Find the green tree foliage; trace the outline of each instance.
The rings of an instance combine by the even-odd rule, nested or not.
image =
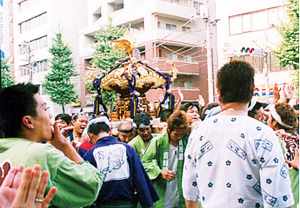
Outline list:
[[[1,59],[1,87],[3,88],[8,87],[12,85],[14,85],[14,81],[10,73],[11,73],[6,59]]]
[[[287,0],[287,9],[288,21],[282,24],[278,29],[279,33],[281,34],[283,39],[276,51],[273,51],[279,60],[280,65],[285,68],[290,67],[296,70],[293,77],[293,83],[297,89],[297,93],[299,96],[299,0]]]
[[[126,27],[117,27],[112,25],[112,22],[110,18],[108,25],[102,25],[100,29],[94,36],[96,43],[94,47],[95,50],[93,54],[93,59],[91,60],[91,64],[97,66],[101,70],[108,71],[116,65],[115,61],[119,61],[125,59],[125,57],[121,57],[121,51],[113,51],[113,44],[108,40],[114,40],[118,39],[123,36],[126,30]],[[107,105],[112,106],[113,103],[117,101],[118,95],[116,92],[110,91],[106,91],[102,90],[101,92],[104,104]],[[96,95],[96,91],[93,87],[90,82],[86,80],[86,84],[87,88],[91,91],[93,95]],[[99,78],[102,75],[98,75]]]
[[[57,104],[61,105],[63,113],[65,112],[64,106],[72,102],[75,102],[78,96],[74,90],[74,84],[71,84],[70,77],[77,76],[74,68],[75,68],[74,62],[72,56],[71,58],[72,53],[68,45],[63,42],[61,33],[57,33],[56,36],[53,40],[53,44],[49,51],[54,57],[50,60],[51,64],[51,71],[46,77],[45,81],[43,85],[46,91],[50,96],[51,101]]]

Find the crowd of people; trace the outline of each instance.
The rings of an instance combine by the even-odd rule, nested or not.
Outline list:
[[[177,91],[179,99],[175,106],[174,110],[164,109],[164,104],[160,102],[160,132],[154,132],[153,118],[145,112],[138,113],[133,120],[122,120],[117,127],[117,133],[113,134],[113,127],[107,114],[98,116],[90,120],[87,115],[80,113],[71,116],[67,114],[59,114],[54,118],[55,122],[51,122],[52,116],[48,111],[47,105],[38,93],[38,87],[30,83],[16,85],[3,89],[0,93],[0,165],[0,207],[64,207],[77,207],[132,208],[137,207],[182,208],[206,207],[210,208],[229,207],[296,207],[299,203],[299,122],[298,104],[293,106],[289,103],[293,96],[294,88],[286,85],[281,89],[275,84],[274,93],[274,100],[268,104],[258,102],[253,96],[254,84],[254,69],[247,62],[233,61],[224,65],[217,73],[218,102],[205,104],[203,97],[200,95],[197,103],[185,102],[182,92]]]

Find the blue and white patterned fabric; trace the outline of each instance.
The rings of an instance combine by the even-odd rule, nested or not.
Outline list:
[[[194,129],[189,138],[189,142],[185,154],[185,160],[182,185],[184,197],[190,201],[200,200],[202,207],[216,208],[223,207],[251,207],[255,208],[264,207],[288,207],[294,204],[293,196],[286,164],[282,152],[279,142],[273,130],[264,124],[252,118],[245,116],[217,115],[203,122]]]
[[[151,207],[155,201],[159,200],[159,197],[151,181],[143,167],[141,162],[134,148],[122,142],[117,141],[113,136],[107,136],[99,139],[95,145],[84,155],[84,160],[88,161],[98,169],[102,176],[103,180],[103,185],[96,201],[99,204],[107,202],[118,201],[118,200],[135,202],[139,201],[143,207]]]

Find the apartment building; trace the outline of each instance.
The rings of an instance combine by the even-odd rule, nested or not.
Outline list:
[[[191,18],[196,17],[199,10],[199,6],[204,3],[197,0],[106,0],[102,1],[88,0],[88,27],[81,30],[80,43],[80,53],[81,63],[84,67],[81,68],[81,77],[85,74],[90,61],[92,57],[93,50],[92,46],[95,41],[93,35],[100,29],[100,25],[108,23],[108,17],[111,17],[114,25],[119,26],[121,25],[130,26],[130,33],[134,35],[137,44],[140,51],[142,60],[148,60],[151,67],[160,69],[160,71],[166,74],[172,68],[164,62],[171,59],[176,65],[179,71],[177,80],[172,83],[172,91],[176,95],[175,88],[179,87],[184,95],[184,100],[195,101],[201,93],[207,101],[208,95],[206,43],[206,30],[205,23],[199,18]],[[88,94],[88,89],[82,92],[80,103],[78,109],[82,108],[87,112],[91,111],[92,99]],[[157,90],[150,90],[146,95],[148,100],[157,100],[156,96]],[[84,83],[82,82],[81,88],[84,89]]]
[[[243,60],[247,61],[253,65],[256,71],[255,80],[255,84],[257,88],[256,93],[258,99],[265,101],[272,99],[273,88],[275,83],[281,85],[285,83],[291,83],[291,70],[287,69],[283,69],[279,66],[278,61],[271,51],[276,48],[277,44],[281,40],[281,36],[277,31],[276,26],[280,25],[282,21],[286,21],[286,15],[284,5],[284,1],[280,0],[266,0],[262,1],[258,0],[248,1],[230,0],[224,1],[220,0],[216,0],[216,18],[219,19],[217,26],[218,58],[218,63],[219,67],[230,60],[235,59]],[[266,96],[266,92],[269,87],[270,93],[270,97]]]
[[[13,35],[14,48],[15,78],[17,82],[26,82],[30,81],[34,84],[41,85],[50,69],[49,65],[50,53],[48,51],[52,44],[52,40],[58,32],[62,32],[63,41],[69,45],[72,52],[77,71],[79,74],[80,66],[79,55],[78,33],[79,29],[87,26],[87,2],[84,0],[74,0],[70,1],[66,0],[14,0],[13,3],[13,25],[14,37]],[[61,107],[51,102],[41,86],[40,89],[40,93],[47,102],[53,115],[61,111]],[[80,92],[80,82],[76,86],[76,91]],[[73,82],[78,82],[79,78],[73,80]],[[66,108],[68,113],[70,106]]]
[[[3,0],[1,1],[0,2],[0,44],[1,58],[3,58],[7,59],[9,65],[11,65],[11,70],[13,70],[13,57],[12,59],[14,53],[13,50],[13,27],[12,23],[13,21],[13,17],[12,0]]]

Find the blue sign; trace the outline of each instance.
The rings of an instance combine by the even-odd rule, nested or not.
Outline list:
[[[1,57],[3,60],[5,57],[5,55],[3,51],[1,50],[0,49]]]

